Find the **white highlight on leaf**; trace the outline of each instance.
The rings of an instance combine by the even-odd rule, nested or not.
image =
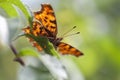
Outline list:
[[[64,80],[68,79],[68,76],[65,68],[62,64],[62,62],[61,62],[56,58],[49,55],[44,55],[40,57],[42,58],[41,59],[44,64],[45,66],[46,64],[46,66],[50,71],[53,76],[58,80]]]
[[[7,44],[8,42],[9,35],[7,22],[5,18],[0,15],[0,40],[3,45]]]

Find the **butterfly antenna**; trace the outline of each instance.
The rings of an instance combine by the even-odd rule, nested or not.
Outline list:
[[[69,30],[62,35],[62,37],[63,37],[70,32],[76,28],[76,26],[75,26]]]
[[[62,37],[65,37],[63,38],[71,36],[78,34],[80,34],[80,32],[75,33],[71,34],[70,34]]]

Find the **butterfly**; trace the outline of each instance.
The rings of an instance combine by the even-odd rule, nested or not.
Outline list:
[[[73,55],[77,57],[83,55],[83,53],[79,50],[70,45],[66,43],[60,41],[64,38],[58,38],[57,35],[57,31],[58,33],[57,28],[57,24],[56,19],[52,6],[49,4],[41,4],[41,10],[36,12],[34,12],[34,16],[35,20],[33,22],[33,26],[31,30],[30,27],[27,27],[22,30],[27,34],[33,34],[35,36],[43,36],[47,37],[49,41],[53,44],[54,48],[58,50],[60,53],[60,54],[65,55],[70,55],[68,54]],[[43,49],[39,44],[32,39],[30,39],[33,43],[34,47],[35,47],[40,51],[44,50]]]

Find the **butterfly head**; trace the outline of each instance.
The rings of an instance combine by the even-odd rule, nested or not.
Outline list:
[[[47,38],[49,39],[49,41],[55,45],[56,45],[64,38],[58,38],[54,37],[56,38],[52,37]]]
[[[56,42],[58,43],[62,40],[64,39],[61,37],[60,38],[56,38]]]

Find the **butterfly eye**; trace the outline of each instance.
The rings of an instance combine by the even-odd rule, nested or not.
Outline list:
[[[45,29],[42,27],[40,27],[40,29]]]
[[[60,41],[64,38],[57,38],[57,41]]]

